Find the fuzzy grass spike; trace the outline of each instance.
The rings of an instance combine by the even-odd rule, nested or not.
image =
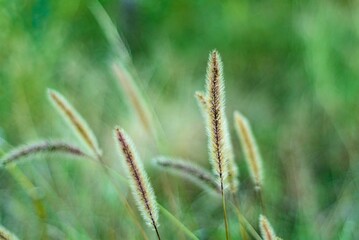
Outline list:
[[[124,165],[127,171],[133,196],[140,211],[146,223],[153,228],[156,232],[158,238],[161,239],[158,231],[159,222],[158,224],[158,212],[157,205],[153,189],[150,183],[147,175],[144,169],[141,161],[132,141],[123,129],[116,127],[114,133],[116,142],[118,146],[119,152],[125,163]]]
[[[17,236],[16,236],[4,227],[0,225],[0,240],[19,240]]]
[[[217,193],[221,194],[220,186],[214,177],[206,170],[197,165],[194,164],[188,161],[170,159],[166,157],[159,157],[154,160],[155,164],[166,170],[167,170],[177,175],[181,176],[185,179],[190,181],[205,189],[209,189]]]
[[[229,239],[229,229],[227,215],[226,211],[225,190],[226,179],[228,171],[227,167],[228,153],[226,146],[227,133],[224,129],[225,127],[225,112],[224,89],[224,83],[222,65],[221,59],[219,53],[215,50],[210,53],[208,63],[206,80],[207,90],[206,95],[208,103],[208,107],[207,130],[209,138],[208,144],[211,162],[214,173],[216,174],[220,185],[222,198],[222,202],[224,218],[226,237],[227,240]]]
[[[261,233],[263,240],[276,240],[278,239],[270,223],[267,218],[263,215],[260,215],[259,220],[259,224]]]
[[[56,91],[48,88],[48,96],[53,105],[77,135],[80,140],[89,148],[94,155],[98,158],[103,154],[99,147],[98,142],[93,132],[87,123],[75,109],[71,105],[66,99],[66,98]]]
[[[26,158],[40,154],[51,153],[56,153],[65,154],[77,157],[83,157],[91,159],[92,158],[77,147],[67,143],[59,141],[55,142],[44,141],[40,142],[31,144],[18,147],[11,151],[1,158],[0,162],[2,166],[6,166],[12,163],[16,163]]]
[[[263,182],[263,173],[262,160],[258,148],[256,141],[252,132],[250,124],[246,117],[245,117],[240,113],[237,110],[234,114],[235,124],[236,129],[242,145],[249,170],[251,177],[256,189],[261,189]]]

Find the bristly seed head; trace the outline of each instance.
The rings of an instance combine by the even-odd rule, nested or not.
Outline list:
[[[65,119],[68,124],[77,135],[82,142],[89,148],[95,157],[99,158],[103,154],[99,147],[98,142],[93,132],[90,128],[87,123],[75,109],[71,105],[66,99],[66,98],[56,91],[48,88],[48,97],[62,117]]]
[[[227,167],[228,153],[225,145],[226,133],[224,130],[225,107],[224,96],[224,86],[222,72],[222,65],[220,57],[218,52],[215,50],[210,54],[209,58],[207,70],[207,78],[206,82],[207,88],[206,96],[208,101],[208,119],[207,130],[209,138],[209,151],[213,169],[215,173],[218,177],[221,187],[221,191],[223,192],[225,187],[225,180],[227,176]]]
[[[277,240],[276,234],[275,233],[270,223],[267,218],[263,215],[260,215],[259,220],[259,224],[261,233],[263,240]]]
[[[153,228],[157,233],[159,224],[158,223],[158,213],[157,204],[154,193],[153,189],[150,183],[141,161],[130,138],[122,128],[116,127],[114,132],[114,136],[119,150],[119,152],[123,159],[125,164],[124,165],[127,171],[133,196],[140,211],[146,223]]]
[[[85,153],[79,148],[73,145],[64,142],[58,141],[44,141],[40,142],[18,147],[11,151],[1,158],[0,162],[2,166],[6,166],[13,163],[17,163],[22,160],[29,157],[44,153],[58,153],[67,154],[76,157],[82,157],[90,159],[94,159]]]
[[[262,160],[258,148],[256,141],[252,132],[250,124],[246,118],[240,113],[237,110],[234,114],[235,124],[236,129],[242,145],[247,163],[249,171],[256,189],[260,189],[263,184],[263,173]]]
[[[12,233],[4,227],[0,225],[0,240],[18,240],[18,237]]]
[[[185,179],[193,182],[199,186],[207,190],[215,191],[217,193],[221,194],[221,190],[219,185],[215,178],[213,177],[211,173],[199,166],[190,162],[176,159],[170,159],[166,157],[159,157],[154,160],[155,164],[170,172],[183,177]]]

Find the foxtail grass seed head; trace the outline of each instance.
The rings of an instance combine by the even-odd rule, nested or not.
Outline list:
[[[0,240],[18,240],[18,237],[12,233],[4,227],[0,225]]]
[[[93,132],[90,128],[85,120],[81,116],[61,94],[54,90],[48,88],[48,96],[50,100],[54,106],[61,115],[72,129],[77,135],[78,137],[96,157],[100,157],[102,155],[102,151],[99,147],[98,142]]]
[[[208,100],[204,93],[200,91],[196,91],[195,93],[195,97],[197,101],[199,107],[203,116],[206,118],[208,114],[209,108]]]
[[[154,193],[153,189],[149,181],[149,179],[144,169],[141,161],[132,141],[123,129],[116,127],[115,129],[114,136],[121,156],[124,161],[124,165],[127,171],[133,196],[140,211],[142,216],[147,224],[153,228],[157,233],[158,223],[158,213],[157,204]]]
[[[276,240],[279,238],[277,238],[275,233],[270,223],[266,217],[262,215],[260,215],[259,220],[260,231],[262,236],[263,240]]]
[[[207,96],[209,109],[207,122],[208,121],[207,130],[209,138],[209,147],[210,157],[214,173],[217,175],[221,186],[221,190],[223,193],[225,186],[225,180],[227,176],[227,165],[228,153],[225,145],[226,133],[224,130],[225,107],[224,96],[224,86],[222,72],[222,64],[220,56],[218,52],[215,50],[210,53],[207,70],[207,75],[206,80],[207,90],[206,94]]]
[[[194,183],[202,188],[206,190],[214,191],[219,194],[221,194],[221,190],[219,185],[215,178],[213,177],[211,173],[201,167],[190,162],[176,159],[172,159],[165,157],[159,157],[154,160],[155,164],[163,169],[180,176],[184,178],[182,179],[188,180]]]
[[[236,129],[240,139],[247,163],[251,177],[256,189],[260,189],[263,184],[263,173],[262,160],[258,148],[256,141],[252,132],[250,124],[246,118],[240,113],[237,110],[234,114],[235,124]]]
[[[122,66],[114,63],[112,66],[113,71],[119,82],[124,93],[127,98],[128,102],[132,107],[132,108],[144,127],[146,131],[156,137],[156,131],[153,118],[151,112],[139,90],[131,74]]]
[[[76,157],[83,157],[92,159],[93,158],[82,151],[82,150],[75,146],[67,143],[58,141],[56,142],[42,141],[44,142],[40,142],[31,144],[18,147],[11,151],[1,158],[0,162],[2,166],[6,166],[12,163],[17,163],[22,160],[31,157],[35,156],[39,154],[51,153],[55,154],[56,153],[65,154]]]
[[[224,128],[223,128],[225,135],[224,133],[225,139],[225,147],[227,154],[227,171],[228,177],[227,175],[228,186],[231,193],[236,193],[238,190],[239,181],[238,180],[239,174],[237,165],[235,161],[235,156],[233,150],[232,143],[229,130],[227,117],[224,114],[223,124],[224,122]]]

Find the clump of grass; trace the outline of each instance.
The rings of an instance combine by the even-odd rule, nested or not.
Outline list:
[[[160,235],[158,229],[159,225],[158,220],[158,213],[157,204],[152,186],[151,185],[147,174],[144,169],[141,161],[132,141],[124,130],[118,127],[116,127],[114,132],[114,136],[118,146],[119,152],[123,159],[125,163],[124,165],[127,171],[133,196],[140,211],[146,223],[154,229],[157,235],[158,239],[160,239]]]
[[[219,194],[221,194],[221,190],[219,185],[215,178],[213,177],[211,173],[201,167],[190,162],[176,159],[170,159],[166,157],[159,157],[154,160],[155,164],[177,175],[181,176],[185,179],[190,181],[207,190],[214,191]]]
[[[1,225],[0,226],[0,239],[3,240],[18,240],[18,238],[15,234],[11,233],[11,232]]]
[[[0,161],[1,165],[5,167],[12,163],[16,163],[21,160],[40,154],[51,153],[58,153],[70,155],[76,157],[83,157],[91,159],[92,157],[85,153],[79,148],[71,144],[66,143],[61,141],[51,142],[47,141],[39,142],[18,147],[13,150],[2,157]]]
[[[259,220],[259,225],[261,233],[263,240],[277,240],[278,238],[276,235],[274,230],[267,218],[263,215],[260,215]]]
[[[95,135],[87,123],[77,111],[71,105],[66,99],[66,98],[56,91],[48,88],[48,96],[50,100],[54,106],[61,115],[76,134],[78,137],[84,144],[92,153],[96,158],[101,158],[102,152],[99,147],[97,139]]]

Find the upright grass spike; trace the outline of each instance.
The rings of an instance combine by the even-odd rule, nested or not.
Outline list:
[[[18,240],[18,237],[12,233],[4,227],[1,224],[0,227],[0,240]]]
[[[181,160],[173,160],[166,157],[159,157],[154,160],[155,164],[161,167],[165,170],[167,170],[173,173],[181,176],[185,179],[191,181],[195,183],[201,187],[207,190],[215,191],[217,193],[221,194],[220,186],[214,177],[206,170],[190,162]]]
[[[275,233],[270,223],[266,217],[264,215],[260,215],[259,220],[259,225],[261,233],[263,240],[277,240],[278,238]]]
[[[224,193],[226,181],[225,180],[228,174],[227,167],[228,153],[225,142],[227,138],[225,129],[225,112],[224,89],[224,82],[222,74],[222,65],[219,53],[215,50],[210,53],[208,63],[206,80],[207,90],[206,95],[209,107],[207,122],[208,120],[207,129],[209,140],[208,142],[210,157],[214,173],[217,175],[221,190],[224,219],[227,240],[229,239],[229,229],[226,210],[225,199],[225,193]]]
[[[235,194],[238,190],[239,181],[238,180],[239,175],[238,168],[236,163],[231,140],[229,132],[227,117],[224,120],[224,131],[226,132],[225,137],[225,146],[227,153],[228,160],[227,161],[227,169],[228,175],[227,177],[229,189],[231,193]]]
[[[226,131],[225,138],[226,136],[225,143],[226,147],[228,156],[227,165],[228,171],[227,169],[228,175],[228,184],[229,188],[232,193],[236,193],[238,190],[238,184],[239,186],[238,177],[238,168],[235,159],[231,142],[226,116],[224,116],[224,131]],[[209,110],[209,105],[207,97],[202,92],[198,91],[196,93],[195,91],[195,96],[203,116],[204,116],[206,122],[208,122],[207,118]]]
[[[80,140],[85,144],[96,158],[101,158],[102,152],[99,147],[98,142],[93,132],[90,128],[87,123],[75,109],[71,105],[61,94],[54,90],[48,89],[47,93],[50,100],[61,115],[77,135]]]
[[[224,87],[222,73],[222,64],[219,55],[217,51],[213,51],[210,55],[208,64],[207,73],[207,83],[208,113],[208,126],[207,124],[209,139],[209,147],[210,157],[214,173],[218,176],[221,187],[221,191],[223,192],[225,187],[224,185],[224,181],[227,176],[226,170],[227,160],[227,152],[225,148],[225,144],[224,119]]]
[[[161,239],[158,230],[159,223],[158,222],[158,213],[157,204],[154,193],[153,189],[150,183],[141,161],[135,149],[134,145],[131,140],[123,129],[116,127],[114,132],[114,136],[118,146],[119,152],[123,159],[125,163],[124,165],[127,171],[130,183],[133,196],[140,211],[146,223],[153,228],[156,232],[158,239]]]
[[[83,157],[91,159],[93,158],[77,147],[67,143],[59,141],[54,142],[46,141],[36,143],[30,144],[18,147],[8,153],[1,158],[0,162],[1,166],[5,167],[9,164],[18,162],[26,158],[40,154],[47,153],[59,153],[71,155],[77,157]]]
[[[237,110],[234,114],[235,126],[243,148],[249,171],[251,177],[256,189],[261,189],[263,182],[263,170],[261,157],[258,148],[257,144],[252,132],[250,124],[246,118],[240,113]]]

